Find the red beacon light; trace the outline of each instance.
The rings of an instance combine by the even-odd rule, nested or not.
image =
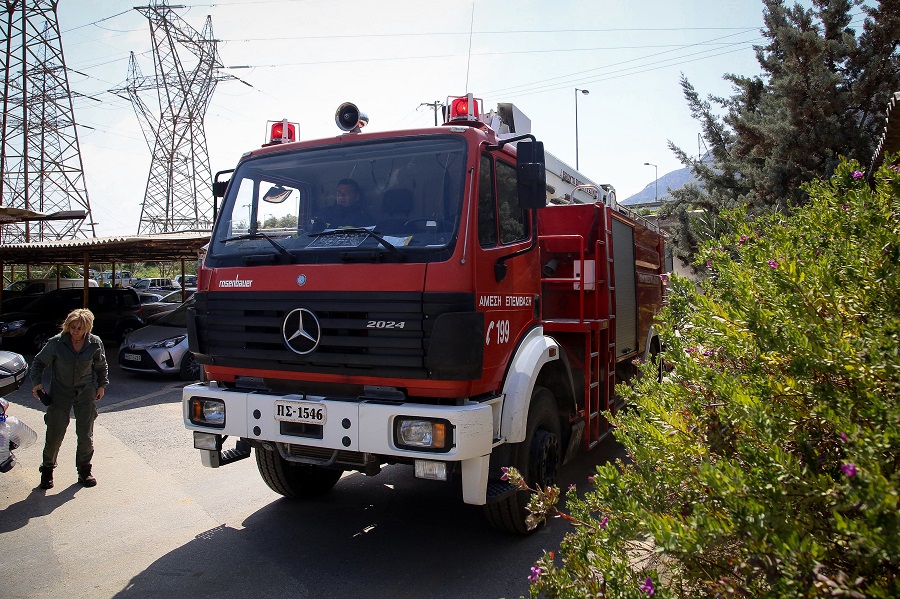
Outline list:
[[[473,98],[473,94],[467,94],[466,96],[460,97],[449,97],[447,103],[449,107],[449,112],[447,120],[447,124],[483,124],[481,119],[483,112],[483,99]]]
[[[266,145],[292,142],[297,141],[297,130],[300,126],[296,123],[292,123],[285,119],[281,121],[270,121],[266,124],[269,128],[269,137]]]

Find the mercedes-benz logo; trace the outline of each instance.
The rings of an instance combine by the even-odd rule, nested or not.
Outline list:
[[[292,351],[301,355],[306,355],[315,350],[319,343],[321,335],[321,329],[317,318],[313,312],[305,308],[298,308],[293,310],[285,317],[283,325],[283,338],[286,346]]]

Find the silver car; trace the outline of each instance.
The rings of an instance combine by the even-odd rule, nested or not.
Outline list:
[[[184,380],[199,380],[201,376],[201,366],[188,349],[187,328],[187,310],[194,303],[191,299],[169,312],[161,315],[149,325],[131,332],[125,338],[120,346],[118,362],[120,369],[131,372],[169,374],[177,375]]]

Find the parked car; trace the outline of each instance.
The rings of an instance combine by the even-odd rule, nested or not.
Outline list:
[[[0,396],[10,393],[18,389],[26,377],[28,366],[23,356],[17,353],[6,351],[0,351]]]
[[[174,284],[178,287],[196,288],[197,284],[197,275],[185,275],[183,278],[182,275],[177,275],[174,279]],[[182,280],[184,280],[185,285],[182,285]]]
[[[154,319],[152,323],[127,335],[120,346],[118,362],[121,369],[127,371],[145,373],[176,374],[184,380],[199,380],[201,376],[201,366],[188,349],[187,328],[187,311],[189,306],[193,304],[193,298]]]
[[[84,279],[78,278],[62,278],[50,277],[52,278],[34,279],[25,279],[16,281],[4,288],[3,293],[4,300],[22,296],[33,296],[59,288],[69,288],[71,287],[84,288]],[[97,282],[92,279],[88,279],[88,283],[90,287],[98,287]]]
[[[83,290],[84,284],[84,279],[78,278],[63,278],[59,279],[54,278],[19,280],[7,286],[3,291],[2,312],[18,311],[35,299],[41,294],[59,288],[77,288]],[[98,283],[90,278],[88,282],[89,287],[97,287]]]
[[[176,287],[171,279],[167,278],[141,278],[139,279],[135,279],[131,287],[137,291],[162,290],[173,290],[181,287]]]
[[[194,290],[188,289],[184,289],[184,296],[181,290],[172,291],[165,295],[155,302],[142,304],[142,308],[143,318],[146,320],[158,314],[173,310],[185,301],[193,296]]]
[[[100,286],[119,287],[129,287],[133,284],[135,280],[130,271],[115,271],[115,281],[113,281],[113,271],[103,271],[100,276]]]
[[[73,309],[83,307],[83,289],[70,288],[55,290],[42,294],[19,311],[0,315],[0,332],[3,347],[18,346],[27,353],[35,353],[40,350],[49,338],[58,333],[67,314]],[[119,341],[128,333],[144,325],[141,306],[136,292],[132,289],[89,288],[89,309],[94,313],[95,319],[92,332],[103,338]]]
[[[153,290],[155,291],[139,292],[138,293],[139,300],[142,305],[152,303],[158,302],[164,297],[171,292],[159,290]]]

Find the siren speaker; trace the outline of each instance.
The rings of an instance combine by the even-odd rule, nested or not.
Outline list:
[[[357,108],[353,103],[345,102],[338,107],[335,116],[336,124],[341,130],[349,132],[359,132],[361,128],[368,123],[368,117]]]

